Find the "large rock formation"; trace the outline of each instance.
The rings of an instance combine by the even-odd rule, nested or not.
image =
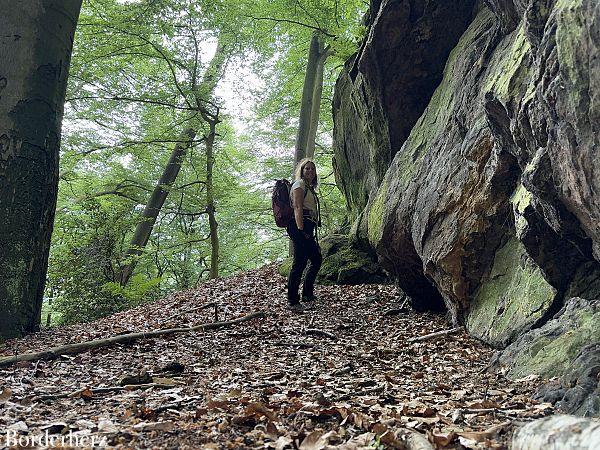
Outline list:
[[[600,4],[594,0],[487,0],[474,5],[469,1],[390,0],[372,3],[369,32],[358,55],[348,62],[337,84],[334,102],[336,174],[356,218],[353,231],[359,242],[374,249],[383,267],[413,299],[425,307],[436,307],[442,300],[454,322],[464,323],[471,334],[501,349],[552,319],[570,297],[598,298],[600,262],[600,164],[598,149],[600,121]]]
[[[346,63],[346,68],[337,82],[333,106],[335,126],[334,139],[337,145],[334,163],[336,170],[336,178],[350,205],[355,211],[359,211],[366,206],[370,193],[378,187],[390,163],[428,103],[441,78],[446,58],[470,22],[473,0],[451,0],[432,2],[425,0],[397,1],[390,0],[374,0],[368,20],[369,31],[358,55]]]

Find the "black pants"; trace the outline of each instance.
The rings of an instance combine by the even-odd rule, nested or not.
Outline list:
[[[286,229],[292,241],[294,254],[292,267],[288,279],[288,301],[291,305],[299,302],[299,288],[303,272],[306,267],[308,262],[310,262],[305,277],[302,293],[303,296],[310,296],[314,295],[314,285],[317,274],[321,266],[322,260],[321,252],[314,235],[315,229],[315,223],[305,218],[304,221],[304,232],[299,230],[294,219]]]

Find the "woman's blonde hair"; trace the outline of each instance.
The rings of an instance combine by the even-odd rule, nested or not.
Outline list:
[[[294,172],[295,180],[296,181],[304,178],[302,176],[304,168],[308,163],[312,163],[315,167],[315,177],[312,183],[311,184],[312,187],[316,187],[318,184],[318,177],[316,174],[316,166],[314,162],[311,158],[303,158],[303,159],[299,161]]]

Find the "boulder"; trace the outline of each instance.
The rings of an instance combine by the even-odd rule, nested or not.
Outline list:
[[[557,408],[564,412],[587,417],[600,417],[600,389],[599,385],[600,367],[600,342],[582,347],[573,362],[564,375],[543,385],[537,392],[534,398],[541,401],[554,403]]]
[[[593,420],[565,415],[556,415],[533,421],[521,427],[514,433],[511,444],[512,450],[594,450],[600,448],[600,423]]]
[[[480,288],[476,291],[467,320],[467,329],[470,334],[496,347],[503,348],[531,328],[542,319],[553,303],[557,292],[544,278],[539,268],[527,254],[524,247],[514,236],[496,252],[491,271],[482,281]]]
[[[371,192],[378,187],[394,155],[399,149],[428,103],[441,78],[446,58],[471,20],[474,0],[447,0],[443,1],[411,0],[382,0],[372,1],[368,21],[368,33],[357,55],[347,62],[336,84],[333,102],[334,128],[334,166],[337,183],[355,214],[363,210]]]
[[[345,64],[334,94],[334,142],[336,178],[353,212],[352,241],[368,254],[374,252],[384,270],[412,300],[416,310],[446,308],[453,323],[465,324],[470,334],[497,348],[508,347],[496,357],[511,379],[533,374],[554,378],[536,394],[540,400],[551,401],[564,411],[597,417],[599,411],[598,374],[600,370],[600,166],[598,151],[600,132],[600,5],[597,0],[482,0],[477,2],[405,1],[373,0],[368,20],[369,30],[358,54]]]
[[[323,257],[323,263],[318,276],[318,282],[322,284],[354,284],[385,283],[390,281],[387,276],[383,271],[377,261],[376,256],[360,249],[355,242],[352,241],[348,235],[330,235],[323,238],[320,243]]]
[[[482,279],[491,269],[496,253],[514,231],[510,199],[517,186],[519,171],[517,158],[495,139],[488,123],[489,116],[497,113],[488,103],[488,92],[492,89],[500,96],[509,96],[519,86],[519,66],[527,54],[522,37],[509,37],[498,43],[500,37],[495,16],[484,7],[479,13],[450,55],[444,73],[444,78],[401,149],[396,155],[377,192],[370,199],[359,230],[376,250],[384,269],[398,278],[400,287],[415,299],[431,303],[432,298],[442,298],[455,322],[463,322]],[[515,80],[511,86],[498,80],[505,77]],[[498,52],[491,51],[499,45]]]
[[[453,322],[466,324],[472,334],[498,348],[509,344],[527,331],[542,325],[563,306],[565,298],[590,274],[597,273],[600,241],[600,169],[597,155],[600,120],[598,108],[600,9],[594,0],[486,0],[475,5],[473,15],[463,15],[464,20],[446,36],[455,48],[446,53],[437,43],[444,33],[437,29],[443,16],[445,27],[453,13],[435,16],[433,10],[443,11],[447,2],[429,2],[421,18],[413,23],[405,13],[418,5],[419,1],[373,2],[368,35],[358,55],[348,62],[338,82],[334,102],[336,174],[356,218],[352,232],[361,245],[370,245],[382,266],[419,306],[432,309],[445,305]],[[424,79],[440,81],[434,91],[426,90],[407,96]],[[428,52],[445,63],[440,79],[437,64],[422,64]],[[431,23],[429,41],[416,38],[422,23]],[[450,2],[457,8],[468,9],[472,4]],[[408,58],[393,58],[396,53]]]
[[[319,239],[323,258],[323,262],[316,281],[319,284],[329,285],[338,284],[347,285],[377,283],[389,283],[389,279],[377,262],[376,256],[358,247],[357,243],[351,240],[348,235],[332,234]],[[291,269],[292,258],[287,258],[279,265],[279,271],[282,275],[287,277]]]
[[[506,370],[509,378],[516,379],[531,375],[538,375],[545,378],[562,377],[543,386],[537,394],[537,398],[554,403],[565,412],[583,415],[596,416],[600,414],[600,389],[598,385],[600,369],[600,300],[588,300],[576,297],[568,300],[563,308],[550,320],[541,327],[530,331],[522,335],[502,352],[497,355],[497,364]]]

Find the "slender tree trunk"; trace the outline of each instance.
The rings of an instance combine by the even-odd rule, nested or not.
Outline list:
[[[142,219],[138,224],[129,245],[129,248],[125,256],[128,261],[126,266],[122,269],[120,283],[124,286],[129,280],[137,262],[137,257],[141,255],[148,241],[159,213],[168,195],[170,189],[177,177],[187,150],[191,145],[196,135],[196,130],[192,128],[187,128],[179,138],[181,142],[176,145],[150,198],[146,205],[142,215]]]
[[[216,213],[214,195],[213,169],[215,160],[214,151],[214,144],[216,132],[216,127],[219,122],[218,111],[214,116],[203,112],[203,117],[205,121],[209,126],[209,132],[206,138],[206,193],[207,211],[209,220],[209,224],[211,247],[211,256],[209,276],[210,279],[218,278],[219,274],[219,251],[218,224],[216,220]],[[205,74],[202,89],[196,91],[196,102],[200,107],[202,101],[209,101],[212,96],[218,82],[222,75],[227,63],[229,55],[219,37],[219,40],[215,54]]]
[[[199,86],[195,86],[194,92],[193,94],[198,105],[201,106],[202,101],[207,102],[211,100],[217,85],[223,74],[228,62],[229,55],[228,49],[223,45],[221,37],[219,39],[215,53],[204,73],[202,80]]]
[[[211,279],[219,277],[219,243],[217,229],[218,224],[216,220],[215,213],[214,189],[213,182],[214,148],[214,142],[216,130],[217,118],[209,121],[210,130],[206,140],[206,195],[207,209],[209,220],[210,235],[211,241],[211,255],[210,274],[209,276]]]
[[[306,157],[313,158],[315,153],[315,144],[319,121],[319,120],[323,87],[324,69],[325,61],[328,55],[328,50],[323,50],[323,43],[319,41],[319,56],[316,68],[316,72],[314,88],[313,92],[309,131],[307,139]]]
[[[58,161],[65,94],[75,30],[82,0],[30,0],[26,1],[0,0],[0,153],[0,337],[13,337],[39,329],[42,303],[58,185]]]
[[[300,116],[295,148],[294,163],[294,167],[302,159],[306,156],[309,135],[311,124],[311,117],[316,78],[317,78],[317,65],[318,67],[320,44],[318,35],[315,31],[311,39],[301,101]]]

